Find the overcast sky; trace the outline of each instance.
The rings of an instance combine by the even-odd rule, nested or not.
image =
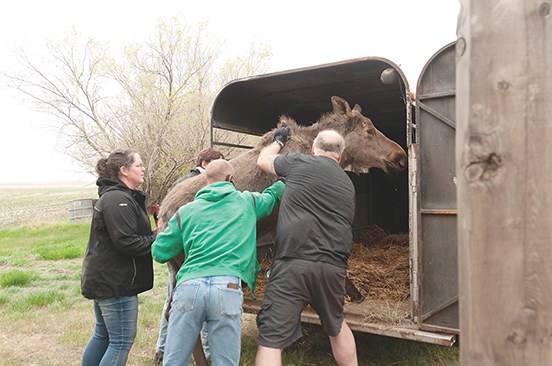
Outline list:
[[[177,0],[135,1],[123,0],[98,0],[91,2],[75,0],[20,0],[4,2],[0,16],[0,69],[9,71],[14,66],[15,58],[12,52],[18,45],[39,54],[48,40],[61,38],[72,29],[101,42],[108,42],[116,48],[131,42],[145,41],[154,31],[156,23],[160,17],[177,16],[184,18],[189,24],[207,20],[209,34],[225,41],[228,50],[245,51],[253,40],[262,40],[272,47],[271,72],[280,71],[367,56],[377,56],[386,58],[398,65],[404,71],[413,92],[419,74],[430,57],[442,47],[455,40],[459,4],[458,0],[397,0],[375,1],[366,0],[314,1],[205,0],[195,1]],[[21,100],[23,96],[1,84],[0,89],[1,134],[0,151],[0,182],[34,182],[77,181],[91,182],[95,179],[64,155],[56,131],[46,128],[44,122],[52,117],[34,112]]]

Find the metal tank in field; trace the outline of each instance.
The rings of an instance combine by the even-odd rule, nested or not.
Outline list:
[[[217,140],[219,129],[259,136],[274,128],[281,115],[286,114],[302,125],[309,125],[318,120],[321,114],[331,111],[331,96],[340,96],[353,105],[358,104],[381,132],[402,146],[408,155],[408,169],[396,176],[388,175],[378,169],[371,169],[367,174],[349,174],[356,188],[356,211],[354,223],[354,243],[349,265],[349,276],[365,297],[363,302],[346,301],[345,310],[346,321],[353,330],[443,345],[454,345],[458,331],[458,285],[456,219],[455,152],[455,44],[451,43],[440,50],[428,61],[419,78],[415,99],[401,69],[391,61],[381,57],[368,57],[234,80],[226,85],[216,97],[211,109],[211,145],[229,145]],[[257,248],[263,260],[269,259],[272,240],[260,238]],[[256,313],[259,309],[262,295],[255,300],[245,299],[244,306],[245,312]],[[303,322],[318,323],[318,316],[308,307],[302,314]]]

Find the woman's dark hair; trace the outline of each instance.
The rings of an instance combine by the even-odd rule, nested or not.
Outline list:
[[[119,180],[118,175],[120,167],[130,167],[134,161],[136,152],[131,150],[115,150],[106,158],[99,159],[96,165],[96,171],[99,176],[102,177],[114,180]]]
[[[224,156],[222,152],[213,148],[206,148],[199,152],[199,153],[196,159],[196,167],[201,166],[202,160],[209,164],[212,160],[223,159],[224,159]]]

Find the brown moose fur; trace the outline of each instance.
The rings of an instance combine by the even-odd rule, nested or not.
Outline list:
[[[280,153],[298,152],[307,154],[311,153],[312,143],[319,131],[326,129],[333,129],[339,132],[344,138],[346,147],[340,164],[346,169],[356,173],[365,172],[374,167],[379,168],[389,173],[400,171],[406,168],[407,159],[405,151],[396,143],[377,130],[370,119],[362,115],[360,106],[356,105],[351,109],[347,102],[340,97],[334,96],[331,100],[333,107],[333,111],[323,115],[317,123],[307,127],[299,126],[294,120],[287,116],[281,116],[278,127],[289,126],[292,131],[291,137]],[[262,191],[276,180],[274,176],[267,174],[257,167],[256,162],[260,152],[263,148],[272,142],[272,131],[265,134],[254,148],[229,161],[235,167],[235,175],[238,190]],[[173,188],[162,201],[160,213],[161,228],[181,206],[193,200],[196,192],[206,184],[204,175],[199,175],[182,182]],[[269,217],[259,221],[257,229],[258,237],[275,228],[277,212],[273,212]],[[174,274],[178,271],[183,262],[184,258],[183,254],[174,258],[169,262]]]
[[[312,143],[319,131],[326,129],[333,129],[337,131],[344,137],[346,147],[341,164],[345,169],[357,173],[366,172],[373,167],[379,168],[389,173],[403,170],[406,166],[406,154],[400,146],[377,130],[370,119],[362,115],[360,106],[356,105],[351,109],[348,103],[342,98],[336,96],[332,98],[333,112],[324,114],[318,122],[308,127],[299,126],[294,120],[287,116],[281,116],[278,127],[290,127],[292,131],[291,138],[280,153],[298,152],[307,154],[311,153]],[[235,175],[238,190],[262,191],[277,179],[257,168],[256,162],[260,152],[263,148],[272,142],[272,131],[268,131],[261,139],[255,147],[230,161],[235,169]],[[183,205],[193,199],[197,191],[206,184],[204,176],[198,175],[179,184],[172,189],[162,201],[160,215],[160,219],[167,222],[174,213]]]

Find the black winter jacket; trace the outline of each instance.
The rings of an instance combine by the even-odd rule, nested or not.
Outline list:
[[[196,176],[201,174],[201,172],[198,167],[194,167],[194,168],[190,170],[190,172],[176,180],[171,186],[170,189],[174,188],[176,185],[188,179]]]
[[[153,266],[150,248],[154,238],[145,206],[146,195],[140,191],[131,189],[122,183],[104,178],[97,179],[99,198],[94,208],[89,240],[83,263],[81,278],[81,288],[83,296],[90,299],[104,299],[122,296],[131,296],[148,290],[153,287]]]

